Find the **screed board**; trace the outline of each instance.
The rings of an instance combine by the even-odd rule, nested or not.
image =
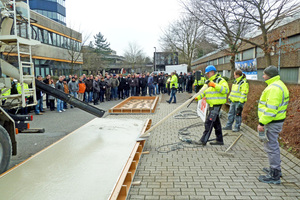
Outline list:
[[[158,97],[133,96],[126,99],[109,110],[109,113],[154,113],[158,102]]]
[[[105,200],[109,197],[136,143],[136,139],[142,131],[145,122],[141,120],[125,119],[120,120],[97,118],[71,133],[53,145],[40,152],[22,164],[0,177],[0,199],[11,200],[21,199],[24,200],[55,200],[66,199],[79,200],[86,199],[90,200],[97,199]]]

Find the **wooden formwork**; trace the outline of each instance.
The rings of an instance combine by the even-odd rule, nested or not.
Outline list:
[[[143,141],[137,141],[130,155],[116,184],[109,199],[110,200],[126,200],[127,196],[133,180],[139,161],[141,156],[143,152],[142,152],[145,145],[145,140],[141,140]],[[153,120],[149,119],[145,122],[145,124],[141,133],[142,134],[146,131],[151,128],[152,121]]]
[[[159,99],[159,97],[141,96],[143,97],[137,96],[132,96],[121,102],[115,106],[113,108],[109,109],[109,113],[154,113]]]

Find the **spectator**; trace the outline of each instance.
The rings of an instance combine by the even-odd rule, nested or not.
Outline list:
[[[147,81],[145,75],[146,74],[143,74],[141,79],[140,80],[140,85],[142,93],[142,96],[146,96],[147,90]]]
[[[42,113],[43,111],[43,94],[41,90],[37,89],[36,90],[37,105],[35,107],[35,114],[38,115],[42,115],[41,111]],[[42,83],[42,76],[38,76],[37,79],[37,81],[41,81]]]
[[[83,81],[83,77],[80,77],[79,80],[78,84],[79,88],[78,93],[78,99],[81,101],[83,101],[86,88],[86,86],[84,82]]]
[[[131,96],[136,96],[136,85],[135,76],[133,75],[131,75],[130,82],[129,83],[131,92]]]
[[[49,75],[46,75],[46,79],[42,81],[46,84],[49,85],[50,83],[50,81],[51,75],[47,74]],[[50,107],[49,96],[47,92],[46,95],[46,105],[48,109]]]
[[[98,105],[99,104],[98,102],[100,90],[98,79],[97,75],[93,81],[93,89],[94,101],[94,105]]]
[[[101,77],[99,84],[100,90],[100,94],[99,92],[100,96],[99,95],[100,102],[104,102],[104,96],[106,89],[106,83],[104,79],[104,77]]]
[[[70,95],[76,98],[78,98],[77,92],[79,91],[79,87],[78,82],[77,82],[75,77],[72,77],[72,79],[68,84]],[[75,106],[71,105],[69,106],[72,108]]]
[[[69,88],[66,80],[63,80],[64,93],[65,92],[67,94],[69,94]],[[63,107],[64,109],[68,109],[67,102],[63,102]]]
[[[86,86],[86,93],[87,99],[86,97],[86,102],[91,103],[93,99],[93,75],[91,75],[88,77],[87,78],[85,82]]]
[[[113,100],[117,100],[118,95],[118,91],[119,81],[116,76],[116,74],[113,74],[113,78],[111,80],[111,86],[112,98]]]
[[[119,81],[118,91],[118,95],[119,99],[124,99],[124,90],[126,86],[126,79],[122,77],[124,76],[121,74],[120,74],[118,79]]]
[[[50,111],[54,111],[55,109],[55,97],[51,95],[48,96],[49,102]],[[48,79],[51,80],[49,82],[49,86],[53,87],[54,89],[55,87],[54,82],[52,78]]]
[[[158,96],[159,93],[158,88],[158,77],[156,73],[155,73],[153,77],[153,86],[154,84],[155,91],[154,94],[155,92]]]
[[[106,89],[105,96],[107,101],[110,101],[111,99],[111,80],[110,75],[107,75],[105,80],[106,84]]]
[[[130,85],[129,86],[130,80],[130,76],[129,73],[125,79],[125,86],[124,91],[126,99],[127,98],[129,97]]]
[[[154,74],[152,73],[150,77],[149,75],[148,81],[149,95],[150,97],[152,93],[154,95],[155,95],[155,91],[153,81]]]
[[[56,82],[55,87],[55,88],[63,92],[65,91],[65,86],[63,85],[67,85],[67,82],[65,81],[63,81],[63,77],[61,76],[60,76],[58,81]],[[57,100],[57,112],[60,112],[65,111],[64,108],[64,102],[62,100],[58,99]],[[68,90],[67,91],[68,93]]]

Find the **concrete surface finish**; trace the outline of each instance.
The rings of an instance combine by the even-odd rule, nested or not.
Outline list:
[[[257,133],[243,124],[241,131],[243,135],[234,147],[228,152],[234,154],[234,157],[228,157],[216,154],[216,151],[225,151],[240,134],[228,131],[228,136],[224,137],[225,146],[196,146],[183,143],[178,139],[178,130],[202,121],[199,118],[195,119],[176,119],[171,117],[153,131],[143,150],[151,153],[142,155],[135,177],[133,181],[141,181],[141,185],[137,186],[132,186],[127,199],[132,200],[177,200],[226,199],[256,199],[260,200],[267,199],[296,200],[300,199],[300,160],[281,148],[282,170],[283,175],[281,185],[275,185],[262,183],[258,181],[257,177],[264,174],[261,169],[268,166],[268,159],[263,149],[263,144],[258,140]],[[110,115],[106,118],[136,118],[140,119],[145,118],[152,118],[152,125],[154,125],[165,116],[171,112],[188,98],[191,94],[177,94],[177,104],[169,104],[164,101],[169,99],[169,95],[160,95],[160,101],[154,115]],[[203,125],[198,127],[189,129],[190,137],[195,140],[200,139],[204,129]],[[227,115],[223,113],[221,122],[224,126],[227,120]],[[192,109],[196,110],[196,103],[194,103],[187,109]],[[171,152],[161,154],[158,150]],[[215,137],[213,131],[211,138]]]
[[[34,156],[24,163],[0,177],[0,199],[10,200],[11,199],[20,199],[24,200],[28,199],[41,199],[45,200],[50,199],[70,199],[75,200],[90,199],[107,199],[111,192],[136,142],[136,139],[142,130],[145,121],[134,119],[110,119],[96,118],[67,136],[58,142]]]

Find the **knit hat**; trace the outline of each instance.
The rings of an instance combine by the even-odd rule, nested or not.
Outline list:
[[[265,74],[271,78],[275,76],[279,75],[277,67],[271,65],[264,70],[264,74]]]

